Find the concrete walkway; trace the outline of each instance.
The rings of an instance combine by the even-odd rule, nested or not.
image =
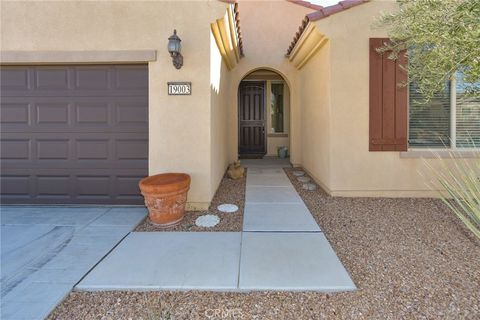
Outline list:
[[[355,286],[307,208],[282,169],[288,162],[277,159],[249,160],[243,162],[248,168],[243,232],[169,232],[131,233],[99,264],[76,286],[77,290],[93,291],[98,290],[206,290],[231,291],[272,290],[307,291],[320,291],[325,292],[354,290]]]
[[[76,283],[140,222],[146,215],[146,209],[142,207],[86,207],[4,206],[0,208],[1,218],[1,319],[44,319],[72,289]]]
[[[308,290],[329,292],[334,291],[354,290],[355,286],[308,209],[290,181],[283,169],[290,165],[279,159],[268,159],[264,161],[249,160],[246,164],[248,167],[246,189],[246,199],[241,254],[239,288],[243,290],[278,290],[301,291]]]

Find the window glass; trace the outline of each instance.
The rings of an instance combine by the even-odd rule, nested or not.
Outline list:
[[[284,85],[283,83],[271,83],[271,123],[272,129],[271,127],[273,133],[284,133],[284,101],[283,97]]]
[[[465,94],[466,85],[462,80],[461,74],[457,73],[456,82],[456,147],[459,148],[474,148],[472,147],[480,148],[480,97],[474,97]],[[480,86],[480,82],[476,85]]]
[[[441,148],[450,147],[450,86],[448,83],[446,93],[436,95],[426,104],[422,96],[418,91],[417,87],[413,82],[409,86],[409,147],[432,148]]]

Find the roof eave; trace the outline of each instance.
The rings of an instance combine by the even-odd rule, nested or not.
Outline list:
[[[290,57],[290,56],[297,46],[300,39],[308,24],[322,19],[351,8],[371,1],[372,0],[345,0],[333,5],[328,7],[322,8],[315,12],[306,15],[302,22],[289,47],[287,50],[286,57]]]
[[[300,0],[287,0],[287,1],[304,7],[315,10],[320,10],[324,7],[323,6],[310,3],[311,2]]]
[[[317,21],[321,19],[325,18],[336,13],[340,12],[365,3],[370,2],[370,0],[344,0],[334,5],[327,7],[321,9],[315,12],[311,13],[307,15],[310,21]]]

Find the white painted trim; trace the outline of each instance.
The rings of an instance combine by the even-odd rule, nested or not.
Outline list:
[[[315,25],[310,22],[308,22],[308,23],[304,30],[297,41],[294,48],[293,49],[288,57],[290,61],[294,61],[293,60],[299,52],[301,49],[305,42],[304,40],[308,38],[315,28]]]
[[[451,149],[456,149],[456,95],[456,79],[455,74],[454,74],[451,79],[450,86],[450,145]]]
[[[81,64],[98,63],[139,63],[143,62],[156,61],[157,57],[157,53],[156,50],[107,50],[103,51],[0,51],[0,64],[45,64],[52,63],[56,64],[65,63],[77,63]]]
[[[480,151],[473,149],[449,149],[431,150],[422,149],[418,150],[411,150],[404,152],[400,152],[400,158],[427,158],[431,159],[438,158],[478,158],[480,155]]]

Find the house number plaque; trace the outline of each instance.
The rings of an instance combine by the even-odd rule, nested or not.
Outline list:
[[[191,82],[168,82],[168,95],[191,95]]]

